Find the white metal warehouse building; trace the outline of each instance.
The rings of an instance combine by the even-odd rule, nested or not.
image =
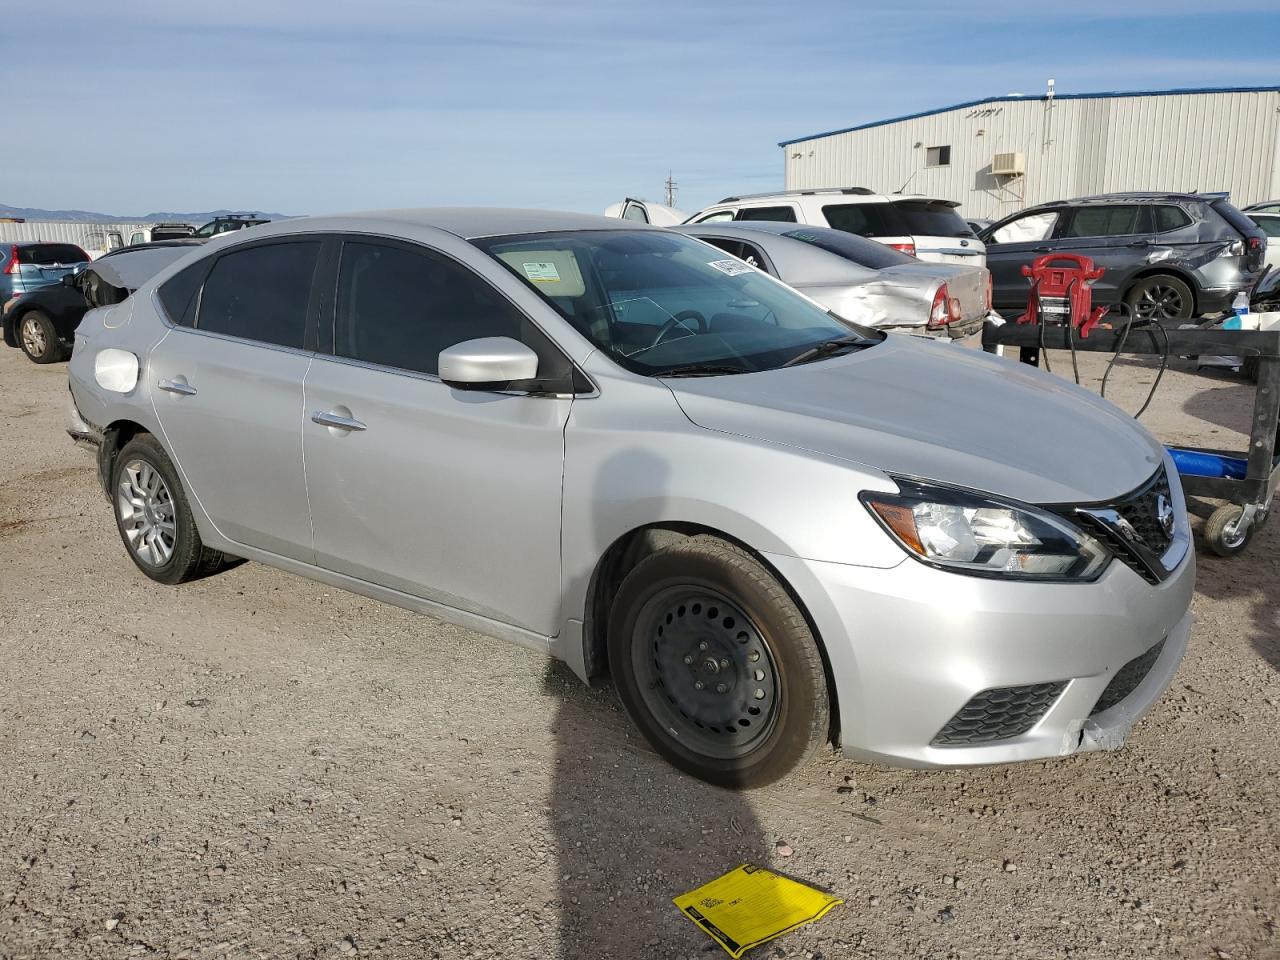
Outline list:
[[[1156,91],[995,97],[782,142],[786,189],[860,185],[881,192],[912,192],[960,202],[963,215],[995,219],[1035,203],[1103,193],[1141,190],[1228,191],[1237,206],[1280,197],[1280,87],[1239,87]]]

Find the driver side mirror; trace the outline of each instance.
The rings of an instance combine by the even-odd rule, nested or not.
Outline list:
[[[528,380],[537,377],[538,358],[536,353],[524,343],[509,337],[484,337],[461,342],[441,351],[438,358],[438,375],[443,382],[459,389],[494,389],[514,381]]]

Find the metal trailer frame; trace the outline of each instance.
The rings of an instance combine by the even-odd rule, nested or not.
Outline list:
[[[1248,459],[1245,479],[1181,476],[1185,494],[1228,501],[1211,515],[1204,534],[1207,545],[1218,555],[1229,556],[1243,551],[1253,533],[1265,523],[1280,479],[1276,455],[1280,442],[1280,330],[1163,329],[1163,335],[1150,326],[1134,326],[1129,329],[1096,327],[1085,337],[1061,324],[1006,324],[998,326],[988,322],[982,331],[982,349],[993,354],[999,346],[1019,347],[1021,361],[1038,366],[1040,348],[1106,353],[1115,353],[1119,345],[1124,354],[1184,356],[1215,355],[1238,356],[1257,369],[1254,404],[1247,452],[1200,448],[1185,448],[1194,452]]]

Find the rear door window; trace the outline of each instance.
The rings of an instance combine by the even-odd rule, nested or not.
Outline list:
[[[788,206],[768,206],[766,207],[749,207],[740,209],[737,214],[736,219],[740,221],[798,222],[794,207]]]
[[[1146,232],[1144,213],[1148,208],[1141,205],[1099,205],[1076,207],[1062,236],[1070,239],[1123,236]]]
[[[18,248],[18,263],[43,266],[73,264],[86,262],[90,259],[85,252],[77,246],[69,244],[38,244]]]
[[[309,301],[321,243],[317,240],[265,244],[232,251],[217,258],[204,284],[196,326],[202,330],[277,345],[301,349],[305,344]]]

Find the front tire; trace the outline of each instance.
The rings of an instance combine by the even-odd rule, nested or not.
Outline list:
[[[111,485],[114,513],[121,538],[130,557],[144,574],[157,582],[174,585],[212,573],[222,566],[224,559],[221,553],[203,545],[175,468],[160,444],[152,435],[143,433],[130,440],[116,456]]]
[[[1130,288],[1124,299],[1130,318],[1161,323],[1183,321],[1190,319],[1194,313],[1194,298],[1191,288],[1179,278],[1169,275],[1156,275],[1141,278]]]
[[[64,358],[64,350],[50,318],[41,311],[31,310],[22,315],[18,321],[18,341],[23,351],[32,362],[39,364],[49,364]]]
[[[778,580],[747,551],[712,536],[695,536],[646,556],[623,580],[609,615],[609,663],[621,702],[648,741],[665,760],[690,775],[722,787],[749,788],[776,782],[806,762],[828,737],[830,725],[829,697],[821,653],[804,616]]]

